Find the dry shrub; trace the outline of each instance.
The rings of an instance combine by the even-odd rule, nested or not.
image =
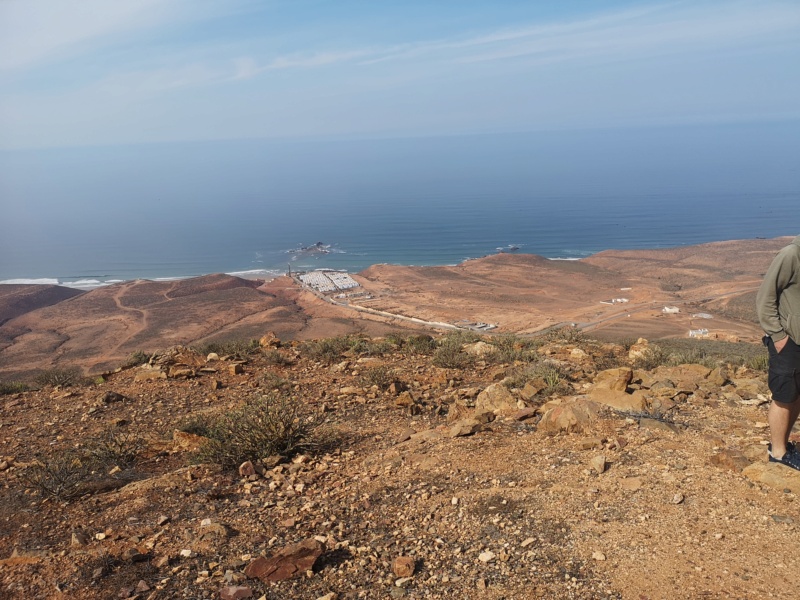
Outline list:
[[[85,384],[85,380],[80,369],[76,367],[67,367],[61,368],[57,367],[41,371],[36,377],[36,383],[42,386],[59,386],[64,387],[74,385],[81,385]]]
[[[42,495],[55,498],[59,500],[67,500],[80,495],[83,485],[90,479],[92,470],[91,461],[74,451],[55,452],[49,456],[40,456],[22,472],[22,477],[25,482],[39,491]]]
[[[108,429],[96,437],[90,438],[86,445],[86,449],[94,465],[103,470],[116,466],[123,470],[133,466],[144,446],[143,439],[134,433]]]
[[[235,358],[244,359],[260,350],[260,345],[258,340],[254,339],[239,339],[216,342],[210,342],[192,347],[192,350],[203,356],[207,356],[208,354],[215,353],[221,357],[226,356]]]
[[[313,420],[301,414],[300,403],[292,398],[275,394],[252,397],[241,406],[219,416],[211,425],[207,434],[209,440],[200,449],[198,457],[201,461],[219,464],[225,468],[234,469],[247,460],[257,460],[266,456],[277,455],[289,456],[307,447],[310,436],[316,424]]]
[[[434,338],[427,334],[419,334],[417,335],[411,335],[406,338],[403,343],[404,348],[410,351],[418,354],[429,355],[434,352],[436,346],[436,342]]]
[[[362,384],[366,387],[376,386],[383,391],[387,390],[395,380],[395,374],[393,370],[387,366],[383,365],[372,367],[366,369],[361,376]]]
[[[292,360],[290,357],[276,349],[268,349],[263,351],[264,362],[269,365],[278,366],[284,366],[292,364]]]

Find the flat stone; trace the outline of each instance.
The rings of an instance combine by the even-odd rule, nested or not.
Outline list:
[[[711,464],[720,468],[736,472],[740,472],[752,463],[743,453],[738,451],[729,449],[725,449],[711,456],[709,460]]]
[[[324,544],[312,537],[301,542],[284,547],[271,557],[267,558],[262,556],[250,563],[244,570],[246,577],[257,578],[263,581],[275,582],[291,578],[301,574],[312,568],[317,559],[324,551]]]
[[[626,490],[631,491],[635,491],[639,490],[642,486],[642,480],[637,477],[628,477],[620,480],[620,487]]]
[[[674,424],[656,419],[646,418],[640,418],[638,422],[640,427],[643,427],[647,429],[662,431],[679,434],[681,433],[680,429]]]
[[[764,484],[774,489],[781,491],[789,489],[796,493],[800,491],[800,471],[797,471],[778,463],[760,462],[756,462],[743,469],[742,474],[752,480]]]
[[[448,431],[448,435],[452,438],[468,436],[480,431],[482,428],[482,424],[476,420],[472,419],[464,419],[453,424]]]
[[[527,407],[517,411],[512,417],[515,421],[523,421],[532,418],[536,415],[536,407]]]
[[[133,379],[137,382],[160,379],[167,379],[167,374],[163,371],[159,369],[144,369],[138,371]]]
[[[219,590],[219,594],[220,600],[237,600],[249,598],[253,596],[253,591],[250,587],[234,585],[235,586],[226,586]]]

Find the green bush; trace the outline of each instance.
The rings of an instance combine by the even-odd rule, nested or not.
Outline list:
[[[427,334],[419,334],[415,335],[411,335],[405,338],[403,347],[409,351],[417,354],[428,355],[432,354],[436,347],[436,342],[434,338]]]
[[[380,390],[384,391],[388,389],[395,380],[395,375],[393,370],[385,365],[373,367],[368,368],[363,372],[361,377],[362,383],[365,387],[377,386]]]
[[[211,353],[215,353],[221,357],[225,356],[244,359],[261,349],[258,339],[239,339],[225,341],[211,342],[191,347],[194,351],[201,355],[206,356]]]
[[[745,363],[747,367],[753,370],[767,373],[769,364],[769,357],[767,353],[751,356]]]
[[[201,447],[198,456],[201,461],[219,464],[225,468],[234,469],[244,462],[274,455],[289,456],[307,447],[315,423],[301,414],[300,403],[288,397],[275,394],[251,398],[242,406],[222,414],[212,423],[208,432],[209,440]]]
[[[531,338],[525,338],[515,335],[507,334],[498,336],[488,339],[489,343],[496,347],[497,351],[492,357],[496,362],[507,363],[512,363],[517,361],[530,362],[535,360],[539,357],[535,350],[540,346],[538,342]]]
[[[277,366],[285,366],[293,363],[292,359],[285,354],[276,349],[268,349],[263,352],[264,360],[266,364]]]
[[[26,383],[17,381],[10,381],[8,382],[0,381],[0,396],[13,394],[23,392],[29,390],[30,388]]]
[[[312,359],[327,363],[331,363],[341,359],[344,353],[348,351],[352,346],[352,342],[350,336],[338,336],[338,337],[307,341],[302,344],[302,351]]]
[[[510,388],[522,388],[529,382],[535,382],[544,387],[538,394],[545,396],[567,393],[570,389],[568,382],[569,373],[556,363],[548,361],[542,361],[520,367],[512,372],[504,381],[504,385]]]
[[[669,365],[670,355],[660,346],[652,344],[644,349],[640,355],[633,359],[632,364],[634,368],[645,370],[651,370],[661,366]]]
[[[261,383],[264,388],[270,391],[288,391],[291,387],[291,382],[285,378],[272,371],[265,371],[261,377]]]
[[[358,355],[377,356],[382,355],[394,349],[394,345],[391,341],[384,339],[373,339],[358,335],[348,335],[309,341],[304,343],[302,347],[304,352],[311,358],[322,362],[331,363],[341,359],[345,354],[352,355]]]
[[[545,340],[552,342],[575,343],[579,343],[585,341],[585,335],[579,327],[570,325],[554,328],[547,331],[544,336]]]
[[[186,418],[177,424],[176,429],[183,432],[208,438],[216,420],[215,417],[206,413],[197,413]]]
[[[463,344],[476,341],[471,336],[463,335],[460,331],[452,334],[448,334],[439,340],[439,344],[433,354],[432,364],[438,367],[458,369],[464,369],[473,365],[475,361],[474,357],[463,351]]]

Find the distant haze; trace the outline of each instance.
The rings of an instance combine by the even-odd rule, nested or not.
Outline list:
[[[800,157],[800,3],[741,0],[654,3],[569,0],[562,2],[481,1],[447,2],[269,2],[201,0],[3,0],[0,13],[0,280],[38,278],[97,283],[121,278],[186,276],[217,271],[275,271],[326,266],[356,269],[374,262],[450,263],[511,246],[552,257],[578,257],[610,247],[666,246],[740,237],[788,235],[799,231]],[[328,255],[305,256],[286,251],[320,241],[332,246]]]

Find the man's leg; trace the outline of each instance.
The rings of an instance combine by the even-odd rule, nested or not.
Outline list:
[[[792,429],[800,414],[800,398],[792,403],[786,403],[778,402],[773,400],[768,411],[768,421],[770,428],[772,455],[774,458],[779,459],[785,454],[787,448],[787,444]]]

